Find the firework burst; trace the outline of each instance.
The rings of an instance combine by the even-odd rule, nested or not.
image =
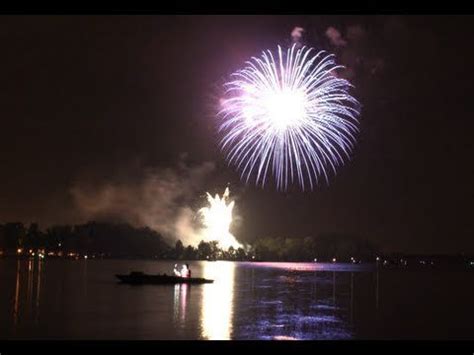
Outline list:
[[[323,51],[317,53],[311,48],[304,47],[298,50],[294,45],[285,51],[278,45],[277,56],[268,50],[263,52],[260,58],[254,57],[246,63],[246,67],[232,74],[232,80],[225,84],[226,96],[221,102],[222,108],[219,114],[221,118],[220,131],[223,135],[220,145],[226,156],[227,161],[241,171],[241,178],[248,182],[253,178],[256,184],[265,185],[269,174],[273,175],[278,189],[286,189],[289,183],[297,181],[303,190],[309,185],[311,190],[322,176],[328,183],[328,171],[334,171],[348,159],[356,141],[355,134],[358,130],[358,101],[348,93],[352,85],[347,80],[337,77],[336,70],[343,67],[335,63],[334,56]]]
[[[213,198],[211,194],[207,193],[207,198],[208,206],[204,207],[198,210],[205,228],[203,232],[205,241],[217,241],[222,248],[227,249],[231,246],[236,249],[242,246],[230,232],[230,227],[232,223],[233,217],[232,215],[235,202],[233,201],[229,201],[229,196],[230,192],[228,187],[225,191],[221,198],[217,193]]]

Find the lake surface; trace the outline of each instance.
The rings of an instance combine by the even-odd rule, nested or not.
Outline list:
[[[0,258],[0,339],[269,339],[474,339],[474,271],[427,271],[385,270],[369,265],[299,263],[189,262],[194,276],[215,279],[214,284],[196,285],[157,285],[131,286],[117,283],[114,274],[141,271],[152,273],[172,272],[174,262],[125,260],[71,260],[49,259],[42,261]]]

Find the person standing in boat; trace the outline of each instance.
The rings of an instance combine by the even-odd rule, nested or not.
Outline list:
[[[173,271],[175,276],[180,277],[181,277],[181,273],[178,269],[178,265],[176,264],[174,265],[174,269]]]
[[[189,278],[191,277],[191,271],[189,267],[189,264],[183,264],[183,265],[180,272],[177,268],[178,267],[177,264],[175,264],[174,271],[175,276]]]
[[[182,268],[181,275],[182,277],[189,278],[191,277],[191,271],[189,267],[189,264],[184,264]]]
[[[191,277],[191,269],[189,268],[189,264],[184,264],[183,267],[183,271],[181,271],[181,275],[183,275],[183,277]]]

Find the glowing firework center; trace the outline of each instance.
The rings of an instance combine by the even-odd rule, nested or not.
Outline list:
[[[243,109],[243,113],[248,124],[266,124],[269,129],[275,130],[275,133],[284,133],[287,129],[293,125],[297,125],[305,117],[306,111],[305,104],[307,101],[304,93],[298,90],[294,90],[286,88],[273,91],[267,90],[257,95],[255,90],[250,90],[245,92],[242,97],[246,104]]]
[[[226,249],[232,246],[235,249],[243,246],[241,245],[230,232],[230,228],[232,221],[232,213],[235,203],[234,201],[228,202],[229,198],[229,190],[227,187],[221,199],[217,193],[214,198],[207,192],[207,199],[209,206],[201,208],[199,211],[203,223],[205,228],[203,235],[207,241],[218,241],[220,247]]]

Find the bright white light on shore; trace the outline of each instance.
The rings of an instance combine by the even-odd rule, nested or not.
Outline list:
[[[230,228],[232,221],[232,213],[235,202],[233,201],[228,202],[229,198],[229,190],[227,187],[221,198],[217,193],[214,197],[207,192],[207,198],[209,206],[200,209],[199,213],[202,217],[204,226],[205,226],[204,234],[207,241],[218,241],[220,248],[227,249],[231,246],[236,249],[242,246],[230,232]]]

